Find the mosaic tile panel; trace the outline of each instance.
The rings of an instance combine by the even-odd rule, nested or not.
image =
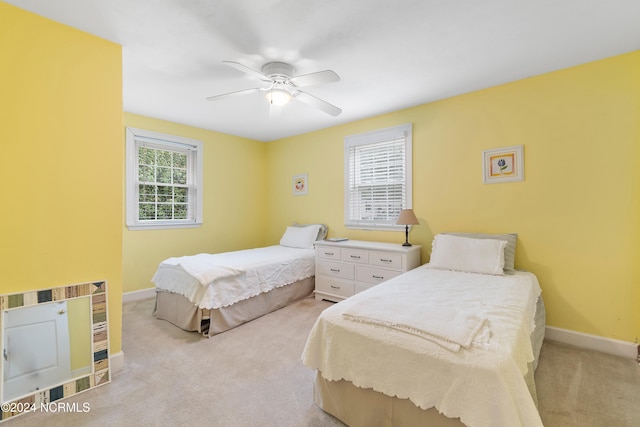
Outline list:
[[[109,382],[110,378],[107,302],[107,281],[98,281],[36,291],[31,291],[19,294],[0,295],[0,310],[10,309],[87,296],[91,298],[92,339],[93,370],[91,374],[70,381],[10,402],[8,407],[13,409],[28,408],[66,398],[78,393]],[[31,410],[23,410],[5,411],[5,404],[0,411],[0,422]],[[0,317],[0,332],[2,326]]]

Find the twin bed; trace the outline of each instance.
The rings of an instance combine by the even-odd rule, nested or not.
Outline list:
[[[512,270],[516,235],[478,235],[466,236],[438,235],[434,240],[431,262],[329,307],[320,315],[311,331],[302,356],[303,363],[316,370],[314,398],[318,406],[350,426],[390,426],[394,425],[429,426],[542,426],[537,409],[534,374],[544,334],[545,313],[538,282],[534,274]]]
[[[207,336],[218,334],[311,295],[314,289],[315,259],[314,242],[326,237],[327,227],[321,224],[287,227],[278,245],[224,253],[187,256],[166,259],[159,266],[152,280],[156,287],[156,299],[155,316],[159,319],[166,320],[187,331],[196,331]]]
[[[545,311],[537,278],[532,273],[514,270],[516,235],[440,234],[435,237],[430,262],[327,308],[318,318],[310,333],[302,355],[303,364],[316,370],[313,399],[320,408],[351,426],[391,426],[395,425],[438,426],[543,426],[538,413],[534,376],[544,336]],[[314,287],[314,241],[326,237],[326,226],[314,225],[302,227],[288,227],[279,245],[222,254],[207,254],[169,259],[161,263],[153,279],[157,289],[155,317],[168,320],[183,329],[212,336],[310,295]]]

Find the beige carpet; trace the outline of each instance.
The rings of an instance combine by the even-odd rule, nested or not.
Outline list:
[[[89,403],[89,413],[29,414],[5,421],[7,427],[44,425],[51,426],[243,426],[338,426],[342,424],[316,407],[313,402],[312,391],[313,371],[302,365],[300,357],[308,332],[319,313],[330,304],[310,298],[209,339],[182,330],[152,317],[153,300],[125,303],[123,309],[123,350],[125,354],[125,369],[114,376],[112,383],[70,398],[68,402]],[[536,376],[541,416],[546,427],[589,426],[619,427],[640,425],[640,369],[634,361],[582,350],[552,342],[545,342]]]

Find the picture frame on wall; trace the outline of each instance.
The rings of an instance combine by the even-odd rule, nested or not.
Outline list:
[[[485,184],[524,181],[524,168],[523,145],[513,146],[483,150],[483,183]]]
[[[292,182],[293,192],[294,196],[306,195],[308,192],[308,178],[307,174],[301,174],[293,176]]]

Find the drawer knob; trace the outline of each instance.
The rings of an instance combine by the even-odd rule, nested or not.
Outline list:
[[[354,259],[359,259],[362,257],[354,255],[350,255],[351,258]]]
[[[391,263],[392,261],[393,260],[387,259],[380,259],[381,262]]]
[[[336,272],[339,273],[340,271],[340,269],[336,269],[332,268],[330,269],[332,272]]]
[[[379,276],[373,275],[372,277],[376,279],[377,279],[381,280],[385,278],[383,276]]]
[[[333,289],[335,289],[339,290],[340,288],[340,286],[337,286],[331,285],[329,286]]]
[[[325,255],[329,256],[333,256],[335,254],[332,252],[325,252]]]

